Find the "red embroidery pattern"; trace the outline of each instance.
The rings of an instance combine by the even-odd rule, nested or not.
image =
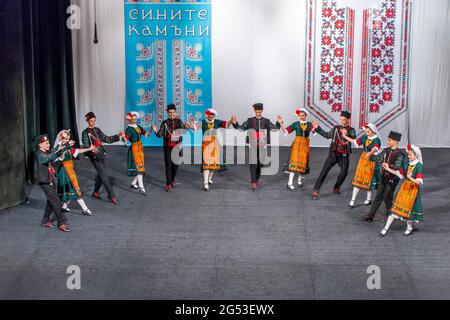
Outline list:
[[[184,103],[183,93],[184,89],[183,76],[184,65],[183,52],[184,42],[180,40],[173,40],[173,81],[174,103],[176,106],[179,114],[183,114]]]
[[[387,102],[392,102],[394,79],[393,81],[394,65],[394,47],[396,39],[395,36],[395,24],[397,16],[396,7],[396,0],[385,0],[380,9],[369,9],[369,19],[366,27],[371,27],[369,43],[369,61],[368,68],[369,76],[364,80],[369,81],[369,113],[379,113],[381,108]]]
[[[320,83],[320,100],[325,101],[331,108],[332,112],[336,113],[345,110],[351,110],[352,100],[353,53],[353,35],[354,11],[347,8],[339,8],[336,1],[328,0],[323,0],[322,7],[322,22],[321,45],[322,47],[320,65],[321,78]]]
[[[167,103],[166,80],[167,75],[166,74],[166,42],[161,40],[155,41],[156,47],[156,65],[157,87],[157,109],[158,123],[160,123],[164,120],[165,116],[165,108]]]
[[[372,8],[364,11],[363,21],[364,25],[363,40],[361,82],[360,125],[366,122],[375,123],[380,129],[392,122],[407,110],[408,106],[409,66],[412,1],[408,0],[384,0],[379,8]],[[401,38],[397,34],[396,25],[401,27]],[[401,49],[399,58],[395,50],[399,45]],[[398,94],[399,100],[397,104],[394,100]],[[399,2],[401,2],[401,13],[400,11]]]

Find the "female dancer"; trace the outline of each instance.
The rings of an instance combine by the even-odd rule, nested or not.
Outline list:
[[[363,204],[367,206],[371,204],[372,200],[372,189],[376,189],[380,180],[380,175],[375,156],[380,151],[381,145],[381,139],[380,139],[377,127],[373,124],[366,124],[362,127],[365,129],[365,133],[360,139],[353,139],[344,134],[344,138],[348,141],[352,143],[357,147],[363,146],[364,151],[360,158],[352,183],[354,187],[352,198],[350,202],[349,207],[353,209],[355,206],[356,197],[361,189],[367,190],[367,197]]]
[[[310,174],[309,173],[310,138],[309,137],[311,132],[315,133],[312,123],[307,121],[308,112],[304,107],[295,111],[298,121],[288,127],[283,129],[284,132],[290,134],[294,132],[296,133],[296,137],[292,145],[291,150],[290,160],[286,170],[289,172],[289,179],[287,187],[292,191],[296,190],[293,184],[295,174],[298,174],[298,184],[301,188],[303,185],[302,180],[304,175]]]
[[[423,211],[421,199],[421,190],[420,186],[423,185],[423,163],[421,150],[416,145],[410,145],[407,147],[409,163],[406,163],[403,168],[398,171],[394,171],[387,165],[383,165],[384,169],[401,178],[406,180],[402,185],[398,193],[395,201],[391,209],[391,213],[385,226],[381,232],[381,236],[385,236],[394,220],[399,219],[403,220],[407,222],[407,229],[404,234],[409,237],[413,232],[413,224],[414,222],[418,223],[423,221]]]
[[[93,216],[93,213],[88,208],[83,198],[83,197],[74,168],[73,158],[77,158],[79,154],[85,153],[91,151],[95,152],[96,148],[92,145],[89,149],[80,149],[72,148],[61,154],[57,161],[60,160],[62,165],[58,166],[57,174],[58,186],[57,188],[58,194],[63,204],[61,209],[65,212],[70,212],[69,206],[72,200],[77,201],[82,209],[82,214],[88,216]],[[58,135],[55,142],[54,147],[55,150],[67,144],[70,140],[70,130],[62,130]]]
[[[216,110],[210,107],[205,113],[205,120],[202,121],[202,130],[203,134],[202,151],[203,159],[202,170],[204,178],[204,191],[208,192],[213,183],[212,179],[215,172],[218,171],[225,170],[226,166],[223,164],[221,148],[218,140],[217,131],[219,128],[226,129],[230,127],[233,121],[225,121],[216,119],[218,114]]]
[[[130,123],[125,131],[125,140],[130,142],[131,144],[128,151],[128,176],[133,176],[134,177],[131,184],[131,188],[138,190],[144,195],[146,195],[146,192],[143,181],[143,178],[145,174],[144,153],[143,145],[142,140],[142,136],[148,137],[151,133],[146,131],[140,126],[136,123],[140,115],[136,112],[131,112],[127,114],[126,120]]]

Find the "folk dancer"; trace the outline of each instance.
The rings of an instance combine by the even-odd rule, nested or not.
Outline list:
[[[344,136],[345,139],[353,144],[357,148],[362,146],[364,151],[360,157],[352,183],[354,187],[351,201],[350,202],[349,207],[353,209],[355,206],[356,198],[361,189],[367,190],[367,196],[364,202],[365,207],[372,204],[372,190],[377,188],[380,180],[380,171],[377,165],[376,159],[374,156],[380,152],[381,146],[381,139],[376,125],[366,123],[363,127],[365,133],[361,138],[353,139],[345,135]]]
[[[340,173],[332,191],[336,194],[342,194],[340,189],[346,178],[348,173],[351,151],[352,153],[351,143],[344,139],[343,134],[343,130],[345,130],[347,136],[353,139],[356,139],[356,130],[350,126],[351,113],[347,111],[342,111],[340,118],[341,125],[334,126],[330,132],[325,132],[319,125],[317,121],[313,121],[313,126],[316,132],[325,138],[332,140],[330,147],[329,154],[313,190],[312,197],[316,201],[320,194],[320,190],[330,170],[337,164],[340,168]]]
[[[296,191],[293,183],[296,174],[298,174],[298,186],[300,187],[304,186],[302,180],[305,175],[309,174],[310,170],[309,166],[310,146],[310,134],[315,132],[312,123],[307,121],[308,112],[305,108],[297,109],[295,113],[298,118],[298,121],[283,129],[284,132],[290,134],[294,132],[296,133],[296,137],[291,147],[290,159],[286,169],[289,173],[289,181],[286,187],[292,191]]]
[[[92,196],[97,199],[101,198],[99,191],[103,184],[108,194],[108,200],[115,204],[119,204],[119,201],[115,195],[113,187],[110,182],[106,165],[107,153],[103,145],[104,143],[109,144],[117,142],[124,137],[124,132],[120,131],[117,135],[111,136],[106,136],[100,129],[96,127],[96,117],[93,112],[89,112],[85,117],[88,127],[82,133],[82,140],[84,148],[90,148],[92,144],[96,149],[87,153],[87,155],[95,169],[97,174],[94,191]]]
[[[384,201],[388,215],[391,209],[395,190],[400,180],[398,176],[385,169],[388,167],[396,172],[402,168],[405,158],[405,154],[399,149],[398,145],[401,140],[402,136],[401,134],[393,131],[391,131],[388,138],[388,148],[384,149],[382,153],[376,156],[378,162],[382,163],[381,179],[377,191],[377,193],[370,209],[369,213],[365,214],[361,216],[364,221],[371,222],[374,220],[375,215],[381,204]]]
[[[146,191],[144,185],[145,165],[144,150],[142,140],[142,136],[147,138],[152,133],[146,131],[141,126],[137,124],[139,117],[139,113],[135,112],[128,113],[126,118],[129,124],[125,131],[125,141],[130,142],[130,146],[128,152],[127,159],[128,171],[128,176],[134,177],[131,183],[131,188],[140,191],[144,195],[146,195]]]
[[[224,121],[216,119],[218,114],[216,110],[210,107],[205,113],[205,118],[202,122],[203,141],[202,144],[202,169],[204,180],[204,191],[208,192],[213,184],[213,177],[215,172],[225,170],[226,166],[223,162],[223,155],[221,151],[221,147],[218,140],[217,131],[219,128],[226,129],[230,127],[232,123],[232,120],[228,121]]]
[[[71,230],[67,224],[67,219],[61,208],[61,202],[58,196],[56,182],[55,178],[56,172],[54,165],[52,163],[66,151],[70,149],[74,145],[73,141],[56,150],[50,150],[50,143],[47,135],[41,135],[36,138],[36,155],[35,155],[37,166],[37,172],[39,185],[47,199],[45,211],[41,224],[42,227],[51,228],[55,228],[51,218],[52,212],[56,216],[58,229],[64,232],[71,232]]]
[[[76,173],[75,172],[73,159],[78,157],[81,154],[91,151],[95,151],[95,147],[93,145],[88,149],[81,149],[71,148],[61,154],[57,160],[61,162],[61,166],[58,166],[57,173],[58,186],[57,189],[59,197],[63,204],[62,207],[63,212],[70,212],[69,206],[72,201],[77,201],[82,210],[82,214],[88,216],[93,216],[93,213],[89,209],[84,201],[83,197]],[[58,135],[54,145],[54,150],[60,149],[70,141],[70,130],[62,130]]]
[[[238,124],[234,118],[233,125],[238,129],[244,131],[252,130],[251,132],[247,137],[247,141],[251,149],[252,148],[256,148],[256,152],[250,151],[250,163],[251,185],[252,191],[256,191],[260,185],[260,180],[261,172],[266,155],[265,152],[261,155],[260,149],[267,149],[271,142],[271,131],[281,129],[283,122],[282,116],[277,116],[277,123],[273,124],[269,119],[263,117],[264,107],[262,103],[257,103],[253,105],[255,116],[248,119],[241,125]]]
[[[419,147],[410,144],[407,148],[409,161],[405,161],[405,165],[397,171],[392,169],[387,165],[384,166],[385,170],[397,176],[401,179],[406,179],[401,186],[394,203],[390,211],[390,215],[384,228],[381,232],[381,236],[385,236],[394,220],[404,220],[407,224],[406,236],[412,235],[414,222],[418,223],[423,221],[423,211],[421,197],[421,188],[424,179],[422,153]]]
[[[165,188],[166,192],[171,192],[176,185],[175,179],[178,171],[178,165],[172,161],[172,152],[182,141],[181,134],[176,130],[187,129],[196,129],[196,128],[184,123],[177,115],[177,110],[175,104],[171,104],[167,106],[168,118],[162,122],[159,131],[154,124],[152,128],[158,138],[163,138],[164,152],[165,169],[166,179],[166,184]]]

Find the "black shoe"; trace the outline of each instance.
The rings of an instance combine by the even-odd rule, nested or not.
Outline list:
[[[373,222],[374,218],[368,214],[365,214],[361,215],[361,217],[364,221],[369,222]]]

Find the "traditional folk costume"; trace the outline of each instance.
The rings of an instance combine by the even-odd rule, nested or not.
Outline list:
[[[97,173],[93,197],[99,199],[100,197],[99,191],[102,186],[103,185],[107,191],[109,200],[114,203],[119,203],[114,192],[113,186],[111,185],[106,165],[107,153],[103,145],[104,143],[111,144],[120,141],[120,135],[106,136],[99,128],[95,127],[96,128],[87,128],[82,133],[82,140],[84,148],[89,148],[92,144],[97,148],[97,152],[88,152],[87,155],[89,158]],[[90,112],[85,116],[87,121],[96,117],[94,113]]]
[[[287,186],[289,190],[295,191],[295,187],[293,185],[293,180],[296,174],[298,174],[298,185],[302,187],[302,176],[309,174],[310,168],[309,169],[310,143],[310,134],[315,131],[311,122],[303,121],[298,121],[286,128],[286,132],[289,134],[296,132],[296,137],[291,147],[290,159],[286,169],[289,173],[289,181]],[[298,117],[302,112],[308,115],[308,111],[304,108],[295,111]]]
[[[57,160],[61,162],[61,166],[58,166],[57,173],[58,185],[57,189],[59,197],[63,204],[61,209],[65,212],[70,212],[69,206],[72,201],[77,201],[82,209],[82,215],[92,216],[93,214],[88,208],[84,200],[74,168],[73,158],[78,159],[81,149],[71,148],[61,154]],[[61,134],[66,130],[64,130],[59,133],[55,142],[54,149],[56,150],[62,147],[63,141],[61,141]]]
[[[281,129],[280,123],[273,124],[269,119],[263,117],[259,119],[255,117],[253,117],[244,122],[242,125],[236,124],[235,127],[243,131],[251,130],[251,133],[247,137],[247,141],[250,147],[250,169],[252,185],[252,190],[256,191],[260,179],[262,167],[264,166],[267,149],[270,145],[271,141],[271,131]],[[258,103],[253,106],[255,111],[262,111],[264,108],[262,103]],[[266,152],[261,153],[261,149],[265,148]],[[256,152],[255,152],[252,148],[256,148]]]
[[[166,191],[170,193],[176,185],[175,180],[178,169],[178,165],[172,161],[172,152],[175,147],[182,142],[182,137],[175,131],[182,129],[187,129],[186,125],[180,118],[170,119],[170,118],[165,120],[161,124],[160,129],[155,133],[158,138],[163,138],[164,152],[165,169],[166,179]],[[171,110],[176,110],[176,106],[172,104],[167,107],[167,113]]]
[[[330,147],[329,155],[325,163],[317,181],[314,187],[313,195],[313,199],[317,199],[319,195],[320,189],[330,171],[337,163],[340,168],[340,173],[333,189],[336,194],[340,194],[340,188],[344,182],[347,176],[349,167],[350,157],[352,150],[351,143],[345,140],[341,131],[343,129],[347,130],[347,136],[352,139],[356,139],[356,130],[350,126],[344,128],[341,124],[333,128],[330,132],[326,132],[319,126],[316,130],[316,132],[325,138],[332,140]],[[343,111],[340,116],[350,119],[352,115],[347,111]]]
[[[225,129],[229,127],[229,122],[215,119],[217,112],[215,109],[208,109],[205,113],[206,116],[214,116],[214,120],[210,121],[206,119],[202,121],[203,142],[202,143],[202,170],[204,178],[204,190],[209,191],[210,187],[213,183],[212,179],[215,172],[218,171],[226,170],[226,166],[223,162],[223,156],[218,139],[217,132],[218,129]]]
[[[67,232],[71,231],[66,224],[67,223],[67,219],[61,208],[61,202],[57,192],[57,187],[55,178],[56,170],[53,162],[71,147],[67,144],[60,150],[54,150],[43,152],[39,147],[40,144],[49,141],[47,134],[36,137],[36,153],[35,157],[36,159],[38,182],[47,199],[45,211],[41,224],[43,227],[54,228],[51,217],[52,213],[56,216],[58,228],[62,231]]]
[[[399,177],[382,168],[381,171],[381,178],[374,201],[368,214],[362,215],[363,220],[370,222],[374,219],[375,215],[381,204],[384,201],[388,213],[392,207],[392,203],[395,190],[400,180]],[[385,148],[382,153],[376,156],[378,162],[387,163],[390,169],[397,171],[404,167],[405,154],[398,148],[393,149],[391,148]],[[400,142],[402,135],[399,133],[392,131],[389,136],[390,139],[395,141]]]
[[[413,151],[416,156],[416,160],[407,162],[405,164],[396,174],[400,179],[406,179],[401,186],[394,203],[390,211],[390,215],[385,227],[381,233],[382,236],[386,235],[390,227],[394,220],[403,220],[407,222],[407,228],[405,235],[410,236],[413,232],[413,224],[414,222],[418,223],[423,221],[423,211],[421,197],[421,185],[423,185],[423,163],[421,149],[414,145],[408,146],[408,151]],[[410,174],[413,180],[411,180],[408,176]]]
[[[381,147],[381,141],[377,127],[373,124],[366,124],[363,128],[369,128],[375,134],[369,137],[366,133],[361,138],[354,140],[355,147],[363,147],[363,152],[359,160],[352,183],[354,187],[353,192],[352,199],[350,203],[350,207],[353,208],[358,194],[361,189],[367,190],[367,197],[364,203],[367,206],[371,204],[372,200],[372,190],[377,188],[380,180],[380,169],[377,163],[375,155],[378,153]],[[374,152],[368,159],[366,155],[371,153]]]
[[[145,195],[146,193],[145,186],[144,188],[143,178],[145,174],[144,149],[142,141],[142,136],[147,136],[147,131],[140,126],[139,125],[130,123],[125,131],[125,140],[130,142],[130,146],[128,152],[127,160],[128,170],[128,176],[134,177],[131,184],[131,188],[138,190]],[[139,114],[136,112],[131,112],[127,114],[127,120],[131,122],[131,118],[135,116],[139,119]]]

